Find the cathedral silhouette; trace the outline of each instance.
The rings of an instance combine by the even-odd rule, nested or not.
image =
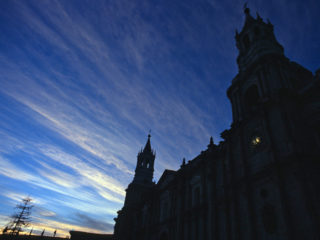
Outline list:
[[[154,169],[155,153],[152,149],[149,135],[145,147],[138,155],[134,178],[126,190],[126,196],[123,208],[118,212],[118,216],[115,220],[114,239],[119,240],[261,240],[303,239],[312,240],[320,239],[320,177],[320,70],[314,75],[308,70],[285,57],[283,48],[276,40],[272,25],[269,21],[265,22],[258,14],[256,18],[252,17],[248,8],[245,8],[245,24],[240,33],[236,33],[236,45],[239,51],[237,59],[239,70],[227,92],[228,97],[231,102],[233,119],[231,127],[221,133],[222,140],[217,146],[211,138],[207,148],[191,161],[183,162],[179,170],[165,170],[157,184],[152,181]]]

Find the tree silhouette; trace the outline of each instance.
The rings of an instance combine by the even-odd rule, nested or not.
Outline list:
[[[29,226],[31,218],[30,219],[31,210],[33,206],[32,203],[32,199],[28,197],[22,199],[22,203],[18,204],[17,203],[16,209],[18,210],[17,213],[13,214],[10,219],[12,219],[6,227],[6,233],[12,235],[17,235],[21,232],[23,227],[25,227]]]

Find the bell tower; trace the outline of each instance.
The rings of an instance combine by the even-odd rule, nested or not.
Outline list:
[[[267,20],[266,22],[257,14],[256,18],[252,17],[249,8],[244,8],[245,22],[240,33],[236,32],[235,39],[239,54],[237,58],[238,72],[227,91],[232,107],[233,121],[230,130],[225,131],[222,135],[230,149],[230,169],[234,169],[233,180],[237,187],[247,193],[245,199],[239,198],[235,200],[241,207],[246,206],[239,212],[239,216],[245,216],[240,222],[246,221],[245,226],[249,226],[245,239],[279,239],[275,236],[288,236],[288,239],[313,239],[313,229],[317,229],[318,219],[312,213],[316,211],[318,205],[310,199],[315,199],[313,191],[308,191],[308,185],[314,185],[319,176],[312,173],[313,169],[320,169],[316,160],[319,155],[317,144],[317,128],[313,121],[318,121],[316,107],[309,107],[320,101],[318,92],[316,96],[313,92],[319,90],[317,77],[304,67],[290,60],[285,56],[283,47],[279,44],[275,37],[272,24]],[[246,179],[240,186],[241,179]]]
[[[137,203],[141,201],[146,193],[154,186],[153,180],[152,182],[154,169],[155,151],[151,148],[151,144],[150,140],[151,136],[149,133],[147,141],[144,148],[138,153],[137,158],[137,163],[135,171],[134,179],[129,185],[126,191],[126,195],[124,207],[133,206]]]
[[[244,12],[245,16],[245,23],[240,33],[236,31],[235,39],[239,54],[237,58],[237,62],[239,71],[228,90],[227,94],[232,104],[233,122],[236,123],[252,117],[257,111],[262,104],[269,102],[274,102],[279,96],[279,94],[287,93],[290,95],[298,94],[299,90],[310,83],[313,78],[313,74],[302,66],[292,61],[285,57],[283,48],[276,39],[273,26],[268,19],[266,23],[258,14],[256,18],[251,16],[249,8],[245,8]]]
[[[278,43],[275,37],[273,29],[273,25],[268,20],[266,24],[257,12],[257,18],[253,18],[250,14],[249,8],[245,8],[244,12],[245,14],[245,23],[243,28],[240,33],[236,32],[236,45],[239,51],[239,55],[237,59],[238,66],[240,73],[244,71],[263,56],[272,54],[273,55],[283,56],[284,51],[282,46]]]
[[[114,219],[116,223],[115,224],[114,232],[116,239],[121,240],[133,240],[137,238],[131,233],[134,233],[138,216],[137,207],[151,193],[153,188],[156,185],[153,181],[154,163],[156,155],[154,150],[151,147],[151,142],[150,140],[151,136],[149,133],[147,141],[144,148],[138,153],[137,157],[137,161],[134,178],[132,182],[128,186],[126,190],[126,195],[124,205],[122,209],[118,213],[118,217]]]
[[[146,185],[152,184],[152,180],[153,176],[154,168],[155,152],[152,150],[150,140],[151,136],[149,133],[148,138],[148,139],[144,148],[144,149],[139,152],[137,158],[137,163],[135,171],[135,175],[133,181],[133,183],[137,183],[141,184]]]

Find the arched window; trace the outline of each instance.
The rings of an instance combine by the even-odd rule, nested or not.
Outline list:
[[[161,203],[160,216],[160,221],[162,221],[166,219],[167,217],[168,219],[169,213],[169,205],[167,200],[165,200]]]
[[[254,29],[254,33],[257,37],[258,36],[260,35],[260,31],[259,27],[255,27]]]
[[[253,86],[249,87],[245,93],[244,98],[245,106],[247,110],[248,111],[255,110],[253,109],[257,106],[259,99],[259,94],[258,89],[256,85],[251,85]]]
[[[167,200],[164,204],[164,210],[163,208],[164,214],[164,219],[166,219],[167,218],[169,214],[168,213],[169,208],[168,207],[168,203]]]
[[[193,203],[194,206],[200,204],[200,187],[196,187],[194,190],[193,194],[194,194],[193,198],[194,202],[193,200],[194,205]]]

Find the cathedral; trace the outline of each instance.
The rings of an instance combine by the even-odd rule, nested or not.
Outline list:
[[[208,147],[192,160],[188,161],[183,160],[181,167],[177,170],[165,170],[157,183],[153,182],[155,155],[149,135],[145,147],[138,154],[134,178],[126,190],[126,196],[123,208],[119,212],[115,220],[114,239],[119,240],[272,240],[320,240],[320,234],[320,70],[314,76],[310,71],[298,64],[289,60],[284,54],[283,48],[275,38],[272,24],[263,20],[259,15],[253,17],[247,7],[245,11],[245,22],[242,30],[235,37],[239,54],[237,58],[238,72],[227,91],[227,95],[231,103],[233,119],[230,128],[221,133],[222,141],[216,145],[211,137]]]

